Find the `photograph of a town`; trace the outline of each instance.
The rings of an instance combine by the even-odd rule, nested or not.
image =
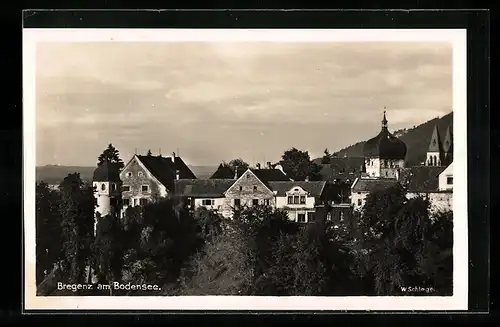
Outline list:
[[[49,42],[36,45],[36,296],[192,296],[211,295],[244,296],[453,296],[453,162],[454,157],[452,45],[443,42]]]

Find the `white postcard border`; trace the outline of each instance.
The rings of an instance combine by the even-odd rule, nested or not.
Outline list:
[[[24,223],[24,297],[25,310],[47,309],[54,310],[232,310],[389,310],[467,310],[468,304],[467,163],[467,120],[466,29],[400,29],[396,30],[358,29],[354,30],[294,29],[253,30],[249,29],[120,29],[23,29],[23,87]],[[36,296],[35,273],[35,165],[36,143],[35,86],[36,44],[42,42],[236,42],[450,42],[453,46],[453,101],[454,123],[454,192],[453,196],[454,222],[453,253],[454,277],[453,296],[445,297],[424,296],[384,297],[265,297],[243,296],[193,296],[171,297],[154,296],[108,297],[42,297]]]

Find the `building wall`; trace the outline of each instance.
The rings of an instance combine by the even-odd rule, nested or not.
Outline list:
[[[365,167],[367,174],[371,177],[375,177],[392,178],[397,179],[397,172],[399,168],[404,168],[405,164],[404,160],[382,160],[378,158],[369,158],[365,160]]]
[[[429,199],[431,203],[431,212],[450,211],[454,210],[453,209],[453,193],[451,192],[438,192],[434,193],[430,193],[429,195]]]
[[[195,198],[194,201],[194,205],[195,209],[199,208],[200,207],[205,207],[206,209],[213,210],[218,210],[218,211],[222,210],[222,208],[225,202],[225,198],[223,197],[219,197],[221,198]],[[213,205],[209,205],[203,204],[204,200],[211,200],[213,201]]]
[[[453,190],[453,164],[452,162],[439,176],[439,189],[440,191],[447,190]],[[451,180],[448,179],[451,178]]]
[[[269,205],[274,207],[276,206],[274,193],[267,188],[249,169],[226,191],[222,207],[222,213],[224,217],[232,217],[234,204],[235,199],[239,199],[241,206],[252,206],[252,202],[255,198],[259,203],[261,205],[265,204],[265,200],[269,200]]]
[[[297,222],[299,222],[300,215],[303,215],[303,223],[313,221],[316,217],[315,201],[315,197],[308,196],[306,191],[299,187],[294,187],[284,196],[276,197],[276,208],[282,209],[286,211],[290,220]],[[305,196],[305,203],[301,204],[292,204],[288,204],[288,196],[300,196]],[[293,190],[297,189],[297,191]]]
[[[441,154],[438,152],[427,152],[426,165],[429,166],[440,166],[441,164]],[[435,159],[435,163],[434,161]]]
[[[362,208],[366,202],[366,199],[369,193],[367,192],[352,192],[351,195],[351,204],[353,208],[353,209],[358,211],[362,209]]]
[[[432,213],[442,211],[453,211],[453,192],[431,192],[429,193],[407,193],[407,198],[410,199],[420,196],[429,200],[430,204],[430,212]]]
[[[112,199],[117,202],[120,197],[120,182],[98,181],[93,182],[94,193],[94,197],[96,201],[97,206],[95,210],[99,213],[101,217],[103,217],[112,213]]]
[[[149,171],[143,168],[141,164],[139,164],[138,159],[134,158],[125,168],[120,174],[123,187],[130,187],[129,191],[122,190],[122,198],[124,202],[123,211],[128,207],[126,203],[128,199],[129,205],[132,206],[140,205],[140,199],[145,199],[149,202],[158,197],[164,197],[168,194],[166,188],[161,184],[156,181]],[[143,192],[142,186],[148,186],[148,190]]]

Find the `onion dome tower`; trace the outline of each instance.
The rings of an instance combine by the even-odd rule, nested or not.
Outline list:
[[[388,121],[386,117],[386,111],[384,111],[381,130],[379,134],[365,142],[363,150],[365,159],[365,165],[367,174],[371,177],[380,178],[387,178],[396,179],[399,168],[404,168],[407,149],[406,144],[388,131]]]

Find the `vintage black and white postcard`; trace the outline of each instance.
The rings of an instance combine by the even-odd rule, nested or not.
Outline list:
[[[111,29],[25,29],[23,33],[25,305],[26,309],[215,310],[466,310],[468,302],[466,50],[466,30],[321,30],[167,29],[163,30]]]

